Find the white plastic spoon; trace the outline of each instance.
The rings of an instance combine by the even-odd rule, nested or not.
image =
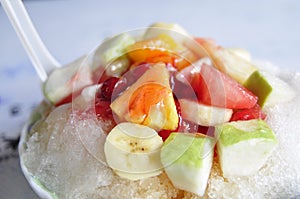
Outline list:
[[[51,71],[56,68],[61,66],[53,57],[48,50],[42,41],[33,25],[33,24],[21,0],[0,0],[1,4],[4,9],[16,32],[32,63],[42,82],[46,80]]]

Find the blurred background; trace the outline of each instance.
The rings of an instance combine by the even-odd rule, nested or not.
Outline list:
[[[60,63],[65,64],[90,51],[106,37],[128,30],[147,26],[158,21],[173,23],[178,23],[193,35],[212,38],[225,47],[242,47],[249,51],[255,59],[268,61],[286,70],[300,71],[299,56],[300,36],[300,0],[285,0],[245,1],[231,0],[227,1],[215,0],[206,0],[184,1],[180,0],[166,1],[159,0],[143,1],[134,0],[126,1],[108,0],[110,1],[88,0],[28,0],[24,3],[35,26],[45,44],[53,55]],[[0,180],[0,198],[37,198],[28,186],[19,168],[17,152],[16,148],[20,131],[30,112],[42,100],[41,84],[27,56],[4,11],[0,7]]]

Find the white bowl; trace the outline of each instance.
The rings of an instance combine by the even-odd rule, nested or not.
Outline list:
[[[30,185],[31,187],[38,196],[43,199],[58,199],[58,197],[52,191],[47,189],[36,177],[29,172],[24,163],[22,156],[24,153],[26,148],[26,144],[28,137],[28,135],[33,124],[43,117],[45,111],[49,110],[49,106],[46,102],[42,102],[32,113],[31,116],[24,126],[21,132],[21,134],[18,148],[19,152],[20,162],[21,169],[26,179]]]

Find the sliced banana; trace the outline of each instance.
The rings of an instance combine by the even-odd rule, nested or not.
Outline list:
[[[156,131],[146,126],[141,125],[132,123],[125,122],[119,124],[114,128],[111,131],[108,135],[104,146],[104,150],[106,158],[107,164],[114,170],[116,174],[123,178],[131,180],[137,180],[146,178],[158,175],[162,172],[163,168],[160,159],[160,151],[163,143],[162,138],[158,135]]]

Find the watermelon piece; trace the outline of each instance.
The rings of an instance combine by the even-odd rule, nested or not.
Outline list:
[[[189,82],[195,91],[199,101],[205,104],[209,105],[223,108],[236,109],[249,109],[253,107],[257,104],[258,97],[253,94],[239,83],[230,77],[211,66],[205,63],[203,63],[201,67],[200,73],[194,73],[189,81]]]

